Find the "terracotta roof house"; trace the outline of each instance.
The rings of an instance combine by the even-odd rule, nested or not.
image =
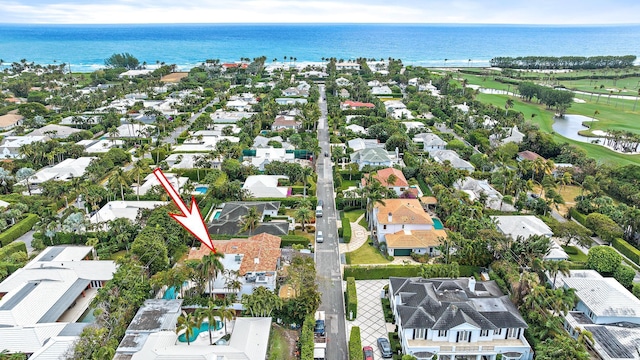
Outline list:
[[[398,196],[404,195],[405,191],[409,189],[409,185],[404,175],[401,170],[394,168],[389,167],[389,168],[382,169],[374,173],[369,174],[369,177],[378,181],[382,186],[394,191]],[[362,187],[366,186],[368,180],[366,176],[361,179],[361,185]],[[389,183],[389,179],[393,175],[395,179],[393,183]]]
[[[542,160],[546,160],[545,158],[538,154],[534,152],[530,151],[526,150],[528,151],[524,151],[517,153],[517,161],[523,161],[525,160],[534,161],[538,158],[541,158]]]
[[[286,129],[296,129],[296,130],[301,128],[301,122],[296,120],[295,118],[283,116],[277,116],[272,124],[271,129],[273,131],[278,131]]]
[[[21,115],[17,114],[17,111],[12,111],[4,115],[0,116],[0,131],[5,131],[10,129],[19,124],[19,123],[24,117]]]
[[[392,311],[397,324],[403,353],[412,355],[419,359],[433,359],[436,354],[438,359],[478,359],[495,360],[500,353],[502,360],[531,360],[534,356],[524,334],[528,326],[508,296],[504,295],[494,281],[478,282],[475,278],[447,279],[397,278],[392,276],[389,280],[389,295]]]
[[[254,287],[264,286],[272,290],[276,287],[276,272],[280,266],[281,251],[280,247],[281,241],[280,237],[265,233],[261,233],[245,239],[217,240],[211,241],[217,253],[225,254],[222,260],[225,269],[237,271],[239,276],[235,278],[233,274],[220,276],[214,281],[212,292],[218,294],[233,292],[239,295],[252,293]],[[212,251],[206,246],[202,246],[198,249],[192,249],[188,256],[188,260],[200,259]],[[234,291],[225,286],[229,280],[239,280],[243,287]]]
[[[340,106],[341,110],[352,110],[356,109],[367,108],[372,109],[370,108],[375,108],[375,105],[372,103],[367,103],[356,101],[347,100],[343,102],[341,102]]]
[[[439,219],[433,219],[424,209],[419,200],[415,199],[385,199],[385,204],[376,204],[373,211],[373,226],[375,230],[375,237],[378,242],[386,242],[389,255],[396,256],[409,256],[411,252],[433,256],[438,255],[439,238],[446,238],[447,236]]]

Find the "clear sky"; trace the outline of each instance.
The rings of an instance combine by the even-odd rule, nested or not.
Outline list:
[[[109,0],[0,0],[1,23],[117,24],[122,23],[332,23],[461,23],[506,24],[640,24],[640,0],[334,0]]]

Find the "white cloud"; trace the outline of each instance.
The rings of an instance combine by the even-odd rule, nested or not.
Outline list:
[[[617,23],[634,23],[638,21],[636,16],[640,11],[640,2],[629,0],[572,0],[554,1],[550,0],[526,1],[492,0],[475,1],[469,0],[402,0],[392,1],[370,0],[333,0],[327,1],[311,0],[197,0],[178,2],[171,0],[95,0],[91,1],[71,0],[54,1],[46,0],[30,0],[29,2],[3,1],[3,21],[15,23],[282,23],[300,22],[363,23],[477,23],[582,24]]]

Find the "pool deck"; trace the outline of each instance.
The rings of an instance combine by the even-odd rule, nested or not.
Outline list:
[[[190,343],[196,345],[210,345],[209,338],[209,331],[204,331],[199,333],[195,340]],[[212,338],[214,343],[224,336],[225,334],[224,326],[219,330],[212,331]],[[235,324],[235,320],[227,321],[227,333],[232,333],[233,329],[233,325]],[[177,340],[175,345],[182,345],[187,346],[187,342],[182,342]]]

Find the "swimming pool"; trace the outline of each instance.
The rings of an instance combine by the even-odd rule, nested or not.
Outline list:
[[[208,190],[208,186],[197,186],[199,187],[195,187],[194,191],[201,194],[206,194],[207,190]]]
[[[165,292],[163,296],[163,299],[176,299],[176,294],[175,287],[169,287]]]
[[[434,225],[434,229],[438,229],[439,230],[444,229],[443,223],[442,223],[440,219],[436,218],[432,218]]]
[[[221,214],[221,210],[216,210],[214,214],[213,219],[219,219],[219,218]]]
[[[204,332],[208,332],[209,328],[209,322],[203,322],[199,328],[193,328],[193,332],[191,336],[189,338],[189,342],[193,341],[197,338],[199,334]],[[178,340],[181,342],[187,342],[187,339],[185,333],[183,333],[179,335]],[[214,329],[211,330],[221,330],[223,325],[221,321],[216,321],[216,325]]]
[[[78,322],[83,323],[95,323],[96,319],[94,312],[95,308],[88,308],[81,316],[78,321]]]

